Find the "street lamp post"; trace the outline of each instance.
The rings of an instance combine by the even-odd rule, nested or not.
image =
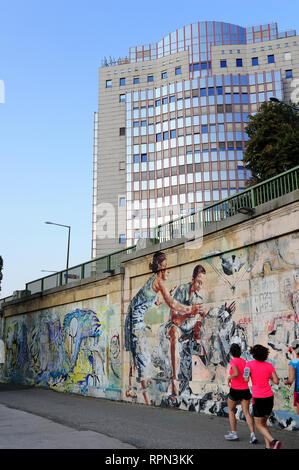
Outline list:
[[[67,254],[66,271],[66,283],[67,281],[68,272],[69,266],[69,260],[70,242],[70,237],[71,227],[67,225],[59,224],[47,221],[47,222],[44,223],[54,225],[65,227],[68,228],[68,237]]]

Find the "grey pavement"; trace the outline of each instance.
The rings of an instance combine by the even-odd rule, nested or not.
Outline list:
[[[239,442],[228,442],[223,437],[229,428],[228,418],[180,410],[147,406],[140,404],[119,402],[73,394],[61,393],[46,389],[13,385],[0,383],[0,449],[116,449],[121,450],[156,449],[255,449],[264,449],[264,441],[257,431],[259,442],[255,445],[249,444],[249,432],[245,422],[238,422]],[[275,438],[282,441],[284,449],[299,449],[299,432],[271,428]]]

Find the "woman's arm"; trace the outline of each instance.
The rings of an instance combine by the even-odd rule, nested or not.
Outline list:
[[[280,380],[279,379],[276,373],[277,372],[272,372],[271,376],[270,377],[271,381],[276,385],[278,385]]]
[[[295,378],[295,368],[293,366],[289,365],[289,372],[288,377],[285,381],[286,386],[287,385],[291,385],[294,382]]]
[[[237,378],[239,374],[239,370],[238,370],[237,366],[233,366],[235,365],[231,366],[233,373],[228,378],[228,385],[230,385],[232,379]]]
[[[164,284],[163,281],[156,279],[158,284],[157,286],[162,295],[164,300],[169,307],[173,310],[181,312],[184,314],[190,315],[194,315],[201,312],[202,308],[200,304],[196,304],[191,306],[186,306],[177,301],[170,295],[168,290],[166,289]]]

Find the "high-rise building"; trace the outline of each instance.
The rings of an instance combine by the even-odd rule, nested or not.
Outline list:
[[[245,188],[248,177],[242,160],[247,138],[245,128],[249,115],[255,113],[261,103],[273,97],[286,101],[292,100],[299,84],[299,39],[294,31],[279,33],[277,23],[251,27],[244,27],[216,21],[201,21],[183,27],[167,35],[157,43],[129,48],[129,57],[103,63],[99,70],[98,111],[95,115],[93,226],[92,256],[96,257],[135,244],[139,237],[151,237],[155,226],[229,196]]]

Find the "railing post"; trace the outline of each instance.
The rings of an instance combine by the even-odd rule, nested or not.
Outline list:
[[[256,205],[256,202],[255,197],[254,188],[252,188],[250,189],[251,201],[252,207],[253,209]]]

